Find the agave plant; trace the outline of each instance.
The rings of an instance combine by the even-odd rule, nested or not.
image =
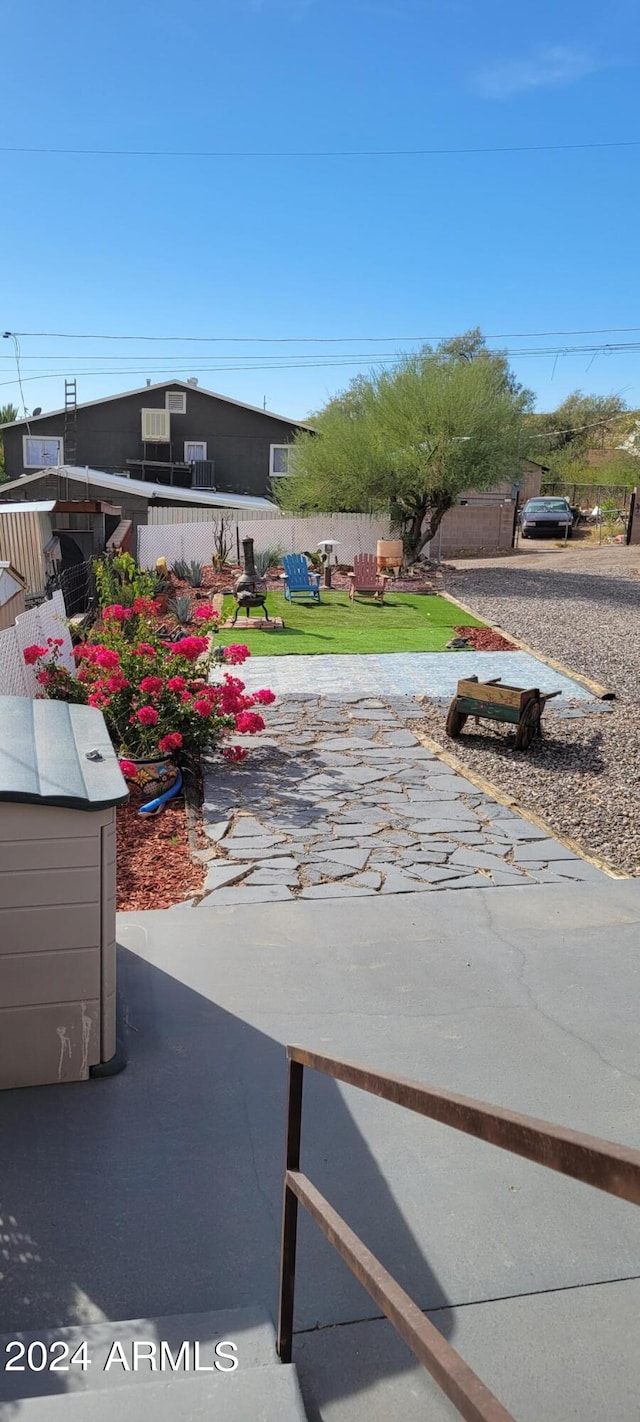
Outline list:
[[[271,568],[277,567],[280,564],[285,551],[282,547],[276,545],[254,552],[254,559],[256,572],[259,577],[264,578]]]
[[[194,588],[198,588],[202,586],[203,578],[203,564],[198,561],[192,560],[186,569],[185,577],[189,584]]]
[[[171,566],[171,570],[175,577],[181,581],[187,580],[188,574],[188,565],[184,559],[176,559]]]
[[[187,595],[179,595],[172,600],[169,605],[176,618],[180,625],[188,625],[191,621],[191,598]]]

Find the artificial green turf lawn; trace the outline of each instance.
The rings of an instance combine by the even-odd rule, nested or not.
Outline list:
[[[485,625],[445,600],[436,596],[386,593],[382,605],[372,599],[357,598],[352,604],[346,592],[321,590],[321,602],[287,602],[283,594],[269,592],[267,602],[268,615],[284,619],[284,629],[271,632],[227,629],[219,633],[219,642],[224,645],[236,641],[246,644],[253,655],[381,653],[417,651],[428,652],[444,650],[457,625]],[[233,615],[235,603],[228,596],[223,603],[223,619]]]

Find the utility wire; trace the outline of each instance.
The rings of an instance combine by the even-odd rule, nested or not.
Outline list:
[[[143,375],[171,367],[190,371],[261,369],[269,370],[362,364],[374,361],[378,363],[398,363],[404,356],[419,358],[419,352],[392,353],[378,352],[361,352],[339,353],[332,351],[325,354],[320,352],[276,354],[272,352],[262,355],[247,352],[241,356],[219,353],[213,365],[204,357],[183,357],[178,361],[172,357],[155,356],[150,359],[140,355],[105,357],[90,355],[80,357],[80,361],[126,361],[127,365],[117,366],[111,365],[102,370],[89,366],[77,365],[72,354],[28,357],[22,358],[41,361],[56,360],[73,361],[77,374],[132,373]],[[514,359],[553,357],[599,353],[614,355],[632,354],[640,351],[640,341],[627,342],[553,346],[537,346],[505,349],[499,353]],[[11,359],[0,355],[0,361]]]
[[[389,342],[444,341],[456,339],[455,335],[438,335],[302,337],[197,336],[149,335],[126,335],[64,332],[23,331],[14,333],[6,332],[6,337],[14,334],[21,338],[28,338],[121,341],[177,342],[190,343],[311,344],[333,344],[355,342]],[[487,335],[484,339],[489,340],[612,334],[631,334],[640,332],[640,327],[618,327],[614,328],[588,328],[577,330],[560,330],[509,332]]]
[[[606,150],[616,148],[632,148],[640,146],[640,139],[558,144],[514,145],[502,145],[479,147],[421,148],[413,149],[347,149],[325,150],[164,150],[48,147],[44,146],[0,146],[0,151],[9,154],[26,154],[55,156],[150,157],[188,159],[227,159],[370,158],[485,155]]]
[[[18,384],[23,407],[23,413],[25,417],[27,432],[28,436],[31,434],[27,409],[23,388],[23,381],[20,363],[20,344],[16,335],[11,335],[7,332],[7,336],[14,342],[14,353],[17,372],[17,381],[4,383]]]
[[[221,356],[215,364],[190,361],[178,364],[170,359],[133,365],[113,366],[102,369],[93,367],[73,366],[77,375],[133,374],[139,376],[172,370],[193,372],[261,370],[276,371],[289,369],[332,368],[363,364],[374,359],[379,364],[395,364],[399,359],[397,354],[354,353],[339,356],[311,354],[300,358],[246,356],[243,363],[226,364],[228,357]],[[536,347],[504,352],[507,356],[519,358],[538,358],[580,355],[593,351],[619,355],[640,353],[640,341],[618,345],[594,346]],[[60,371],[39,372],[23,378],[30,380],[59,377]],[[173,378],[182,379],[181,375],[175,374]]]

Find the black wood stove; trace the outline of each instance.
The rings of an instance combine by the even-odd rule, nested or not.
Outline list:
[[[242,540],[243,552],[244,570],[235,584],[234,594],[236,605],[234,616],[232,620],[232,626],[240,613],[247,616],[252,608],[261,608],[266,621],[270,621],[266,605],[267,590],[265,581],[257,576],[254,559],[254,543],[252,538],[248,537]]]

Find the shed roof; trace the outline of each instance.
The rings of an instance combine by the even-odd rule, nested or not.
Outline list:
[[[189,489],[153,483],[93,469],[63,465],[50,467],[22,477],[2,486],[2,492],[24,488],[26,484],[36,482],[52,475],[62,476],[78,483],[86,488],[91,484],[113,492],[130,493],[146,498],[149,502],[160,499],[166,502],[176,502],[196,505],[201,507],[237,509],[244,511],[270,511],[275,515],[280,513],[278,506],[266,499],[207,490]],[[43,511],[55,509],[56,500],[48,504],[39,503],[29,506]],[[8,506],[14,512],[22,505],[13,504]],[[0,510],[7,511],[7,506],[0,503]]]
[[[12,503],[3,503],[0,499],[0,514],[19,513],[29,512],[48,513],[52,512],[56,507],[56,500],[32,501],[25,500]],[[6,488],[14,488],[26,481],[20,480],[4,486]],[[41,473],[38,477],[42,477]]]
[[[109,737],[102,713],[95,708],[51,700],[12,697],[0,697],[0,800],[98,811],[128,800],[128,791]]]

